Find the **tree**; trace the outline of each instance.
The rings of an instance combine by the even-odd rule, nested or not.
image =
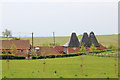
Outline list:
[[[90,48],[90,51],[94,51],[97,50],[97,49],[93,43]]]
[[[11,31],[7,29],[4,30],[6,31],[2,32],[2,35],[5,37],[11,37],[12,35]]]
[[[43,72],[45,72],[45,67],[46,63],[45,59],[48,52],[49,54],[49,51],[50,45],[46,44],[47,45],[43,44],[43,48],[44,47],[42,51],[41,52],[43,57],[44,55],[43,67]]]
[[[80,52],[84,52],[85,54],[86,50],[86,47],[84,47],[84,44],[83,44],[80,49]]]
[[[17,53],[18,52],[15,44],[12,44],[11,51],[12,54],[16,55]]]
[[[86,54],[86,46],[85,48],[84,43],[81,45],[80,52],[84,52],[82,53]],[[81,73],[83,73],[83,62],[84,58],[82,56],[80,57],[81,61],[80,67],[81,69]]]

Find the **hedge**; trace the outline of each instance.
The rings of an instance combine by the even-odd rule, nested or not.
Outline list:
[[[56,58],[69,57],[77,56],[85,54],[83,55],[88,55],[82,52],[78,52],[80,53],[71,54],[67,54],[55,55],[51,55],[41,56],[43,55],[37,56],[33,56],[32,59],[41,59],[52,58]],[[110,50],[100,50],[90,51],[86,52],[91,54],[94,53],[92,54],[97,53],[101,53],[109,51],[113,51],[109,49]]]
[[[33,56],[32,59],[41,59],[52,58],[56,58],[69,57],[78,56],[82,54],[80,53],[81,54],[78,53],[76,54],[67,54],[57,55],[53,55],[41,56]]]
[[[108,50],[98,50],[92,51],[88,51],[88,53],[101,53],[109,51],[114,51],[110,49],[106,49]]]
[[[20,56],[8,55],[0,55],[0,59],[25,59],[25,57],[24,56]]]

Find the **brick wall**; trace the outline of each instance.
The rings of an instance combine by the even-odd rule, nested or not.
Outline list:
[[[67,54],[75,53],[80,52],[80,48],[78,47],[67,47]]]

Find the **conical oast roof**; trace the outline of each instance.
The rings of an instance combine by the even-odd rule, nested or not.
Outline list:
[[[82,38],[80,42],[80,46],[84,45],[86,47],[90,47],[91,46],[90,42],[91,44],[90,39],[91,38],[89,38],[87,33],[84,33]]]
[[[93,44],[97,47],[99,47],[100,46],[94,34],[94,32],[90,32],[89,36],[91,43],[90,42],[91,46]]]
[[[77,36],[76,37],[76,33],[72,33],[69,44],[68,43],[68,47],[79,47],[80,45],[80,43]]]

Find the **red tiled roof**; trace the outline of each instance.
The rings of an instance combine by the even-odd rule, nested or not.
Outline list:
[[[45,46],[34,46],[34,48],[37,47],[41,48],[40,49],[40,55],[59,55],[60,54],[56,49],[56,48]]]
[[[59,53],[63,53],[63,46],[55,46],[55,48]]]
[[[61,54],[57,51],[56,50],[56,49],[52,47],[41,47],[40,50],[41,54],[46,55],[56,55]]]
[[[0,48],[5,49],[11,49],[12,45],[14,44],[15,45],[17,49],[30,49],[30,41],[28,40],[0,40],[0,46],[3,46]]]
[[[100,50],[105,50],[106,49],[103,45],[99,43],[100,47],[96,47]]]

